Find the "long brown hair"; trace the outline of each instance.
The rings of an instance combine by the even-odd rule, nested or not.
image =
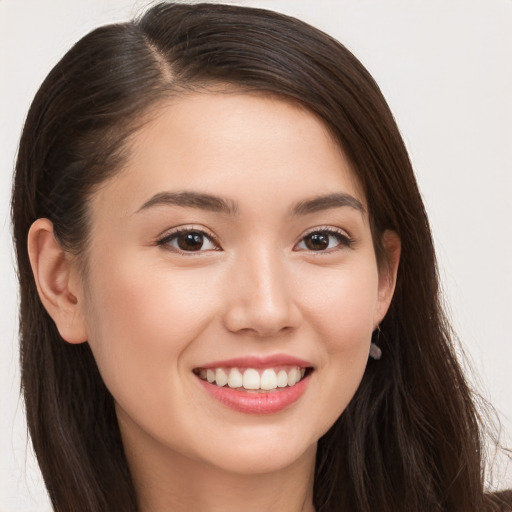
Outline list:
[[[429,225],[408,156],[391,113],[375,81],[355,57],[337,41],[301,21],[276,13],[253,8],[208,4],[161,4],[151,8],[143,17],[132,22],[102,27],[82,38],[53,69],[40,88],[29,111],[19,147],[12,203],[12,211],[21,293],[20,325],[22,381],[31,438],[53,506],[57,512],[137,511],[137,500],[123,450],[112,398],[101,379],[89,346],[65,344],[38,297],[28,258],[26,241],[29,227],[38,217],[50,218],[61,246],[81,256],[89,233],[87,200],[101,182],[114,174],[128,154],[129,138],[163,99],[212,84],[230,84],[242,89],[261,91],[295,101],[323,119],[350,160],[366,195],[377,256],[381,256],[380,238],[385,229],[395,230],[402,240],[402,253],[394,298],[376,341],[385,355],[380,361],[369,361],[363,380],[347,409],[318,444],[313,501],[318,512],[349,510],[365,512],[466,511],[492,510],[494,506],[484,492],[481,428],[471,394],[451,344],[452,333],[441,308],[435,255]]]

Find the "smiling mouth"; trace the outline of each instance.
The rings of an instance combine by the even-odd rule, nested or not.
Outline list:
[[[311,373],[313,369],[311,367],[289,366],[283,366],[275,368],[243,368],[235,367],[227,368],[223,367],[213,368],[198,368],[194,369],[194,373],[202,380],[219,387],[226,387],[241,391],[266,392],[295,386],[300,381]]]

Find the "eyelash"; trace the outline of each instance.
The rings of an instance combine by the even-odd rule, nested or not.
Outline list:
[[[304,248],[308,251],[314,253],[329,253],[337,250],[341,250],[343,247],[350,248],[354,245],[354,241],[344,230],[336,228],[330,227],[316,227],[302,236],[299,241],[295,246],[296,248],[299,244],[304,243],[305,238],[315,235],[327,235],[327,237],[335,237],[338,243],[333,247],[329,247],[324,250],[318,250],[316,251],[312,249]]]
[[[178,240],[179,235],[193,234],[200,235],[204,239],[208,240],[216,247],[213,249],[208,249],[208,251],[213,250],[221,250],[216,238],[212,235],[200,229],[196,229],[192,227],[188,227],[184,228],[179,228],[167,234],[157,241],[157,245],[166,247],[179,253],[179,254],[190,255],[197,253],[205,252],[205,250],[185,250],[170,244],[171,241]]]
[[[191,255],[208,251],[218,251],[222,250],[218,242],[214,236],[200,229],[188,228],[177,229],[167,234],[157,241],[157,245],[166,247],[179,253],[185,255]],[[329,238],[333,237],[337,239],[337,244],[333,247],[328,247],[325,249],[316,250],[305,247],[304,250],[314,253],[329,253],[341,249],[345,247],[349,248],[353,246],[354,240],[343,230],[330,227],[320,227],[312,230],[303,235],[298,242],[294,245],[294,249],[298,247],[301,243],[305,244],[305,240],[313,235],[323,235]],[[204,245],[204,239],[209,240],[211,244],[216,247],[211,249],[187,250],[171,245],[170,241],[175,241],[179,244],[178,239],[180,235],[188,235],[199,235],[202,239]]]

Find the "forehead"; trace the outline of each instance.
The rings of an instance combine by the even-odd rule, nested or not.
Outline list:
[[[345,155],[325,124],[319,117],[300,105],[274,96],[228,90],[187,94],[157,106],[151,119],[132,138],[129,145],[129,156],[120,173],[115,176],[96,194],[98,200],[104,195],[112,192],[134,202],[128,208],[136,209],[141,200],[147,199],[156,193],[172,190],[177,191],[193,189],[230,198],[238,202],[263,192],[258,201],[301,201],[305,195],[323,195],[335,192],[344,192],[352,194],[365,204],[359,183]]]

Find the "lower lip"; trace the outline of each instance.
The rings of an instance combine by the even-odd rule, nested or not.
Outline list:
[[[227,387],[220,387],[200,379],[199,380],[204,389],[214,398],[223,404],[232,409],[239,412],[254,414],[267,414],[276,413],[283,410],[291,405],[299,399],[305,391],[311,376],[307,376],[292,387],[278,388],[269,392],[257,391],[241,391]]]

